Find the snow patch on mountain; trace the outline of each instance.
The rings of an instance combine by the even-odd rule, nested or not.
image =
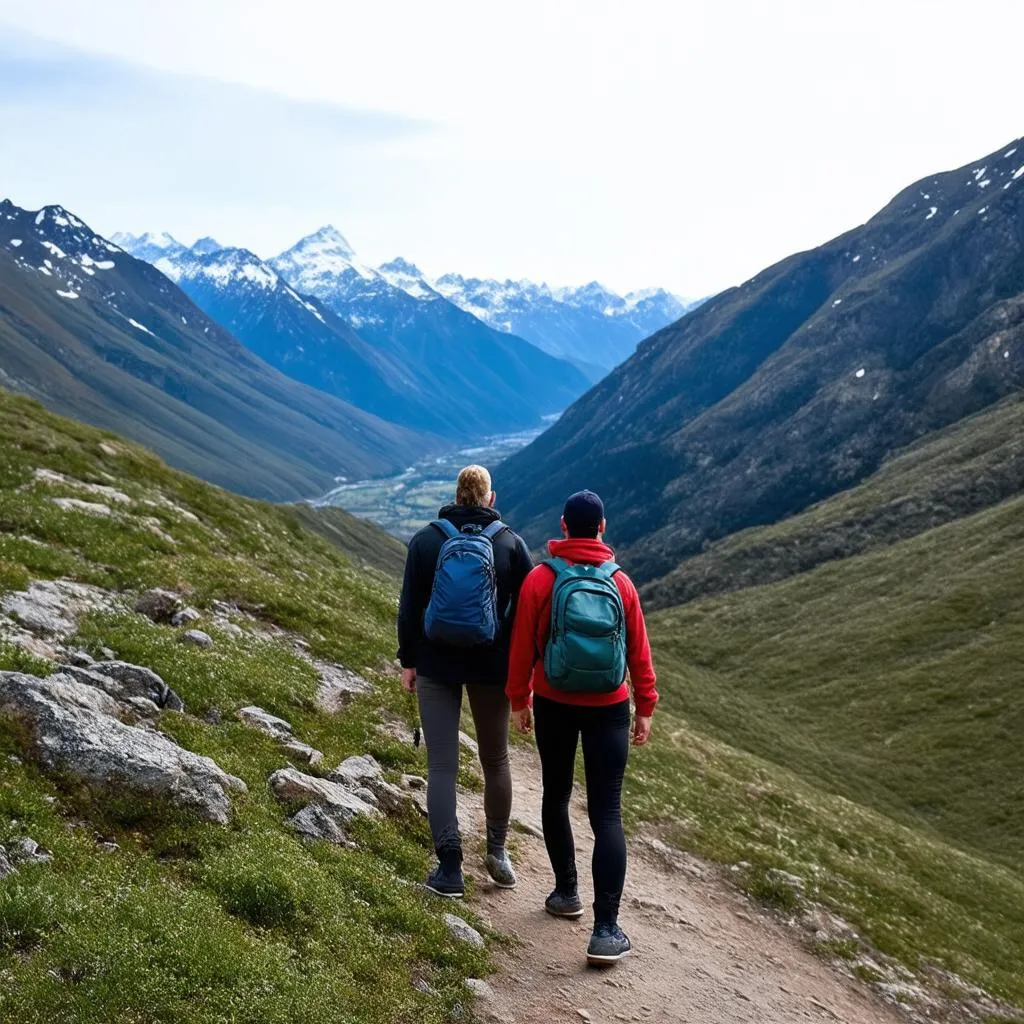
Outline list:
[[[413,264],[401,258],[397,258],[387,263],[383,264],[377,268],[378,273],[393,286],[402,290],[414,298],[430,301],[436,300],[440,297],[438,293],[427,281],[422,272]]]
[[[109,239],[122,249],[143,260],[155,264],[160,258],[174,256],[187,251],[187,247],[167,232],[146,232],[140,235],[123,232],[115,232]]]
[[[367,282],[377,282],[383,280],[380,274],[360,261],[345,237],[335,228],[328,225],[302,239],[290,249],[269,261],[271,266],[299,292],[322,298],[335,292],[339,285],[357,278]]]
[[[629,356],[639,341],[677,319],[697,304],[680,298],[661,288],[647,288],[622,295],[596,282],[580,286],[553,286],[524,279],[503,281],[475,278],[449,273],[429,283],[435,290],[460,307],[496,329],[520,335],[552,354],[603,370],[610,369]]]

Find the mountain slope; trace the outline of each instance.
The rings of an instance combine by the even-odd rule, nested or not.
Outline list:
[[[337,475],[370,475],[395,469],[423,450],[423,438],[283,376],[255,356],[206,315],[158,271],[96,235],[77,218],[56,206],[30,213],[6,201],[0,205],[0,384],[38,397],[50,407],[120,431],[153,447],[171,462],[240,492],[276,498],[307,496],[326,490]]]
[[[886,454],[1024,387],[1024,148],[1015,143],[976,163],[912,184],[866,224],[810,252],[797,254],[717,297],[641,344],[636,355],[575,404],[552,429],[502,467],[497,480],[511,521],[524,525],[532,542],[551,530],[564,495],[583,485],[600,490],[608,503],[611,534],[625,560],[644,581],[662,575],[705,543],[748,526],[776,520],[861,480],[877,468]]]
[[[218,247],[212,239],[203,239],[190,249],[167,248],[161,256],[151,245],[123,236],[124,246],[134,253],[148,252],[154,265],[174,281],[206,314],[232,332],[252,352],[288,376],[393,422],[443,435],[451,430],[446,411],[412,384],[406,368],[362,339],[345,321],[316,301],[299,295],[276,271],[248,250]]]
[[[569,360],[587,371],[597,380],[631,355],[640,341],[676,319],[697,304],[683,301],[662,289],[652,289],[620,296],[595,282],[578,288],[555,288],[525,280],[500,282],[492,279],[466,278],[456,274],[446,274],[433,283],[433,287],[455,304],[497,329],[520,335],[551,354]]]
[[[496,331],[425,286],[416,296],[388,279],[405,274],[407,265],[390,265],[380,273],[360,263],[345,238],[329,226],[309,236],[269,263],[300,294],[312,296],[341,317],[384,356],[401,364],[407,375],[409,388],[443,413],[451,435],[494,434],[537,426],[544,415],[558,412],[587,388],[589,381],[575,366],[553,357],[518,337]]]
[[[53,856],[0,880],[0,1018],[35,1024],[138,1020],[209,1024],[244,1021],[336,1021],[340,1010],[364,1024],[431,1023],[467,1017],[466,977],[484,977],[489,955],[453,938],[442,920],[446,906],[417,886],[431,855],[427,825],[419,814],[345,824],[352,847],[302,840],[287,824],[294,807],[276,802],[266,779],[282,766],[320,774],[346,756],[371,752],[393,777],[425,771],[425,754],[410,742],[412,714],[390,666],[396,580],[358,564],[367,543],[384,553],[398,546],[371,526],[331,515],[341,552],[300,522],[302,509],[249,501],[169,469],[149,453],[93,428],[61,419],[24,397],[0,393],[0,604],[34,580],[73,579],[126,602],[119,609],[80,615],[73,635],[60,640],[14,632],[15,643],[0,642],[0,669],[48,675],[73,649],[155,669],[185,702],[184,713],[165,710],[154,721],[162,735],[244,779],[249,792],[233,794],[231,824],[215,826],[144,804],[93,794],[36,764],[22,726],[0,715],[0,843],[10,850],[29,835]],[[773,1021],[805,1013],[808,971],[824,981],[827,967],[793,955],[800,935],[830,964],[878,984],[877,991],[929,1021],[1016,1020],[949,972],[1024,1004],[1024,889],[1019,870],[962,850],[927,827],[912,828],[834,794],[795,772],[717,741],[691,723],[708,709],[693,689],[701,676],[683,642],[657,618],[653,624],[664,694],[651,744],[637,752],[624,799],[635,863],[661,866],[632,880],[630,891],[652,905],[625,909],[648,945],[643,975],[658,979],[656,1007],[693,997],[692,981],[664,967],[681,949],[711,980],[727,1021],[744,1022],[763,991]],[[745,639],[774,643],[773,679],[798,650],[769,635],[774,621],[701,602],[712,613],[678,624],[702,655],[729,657],[715,671],[741,673]],[[174,587],[198,610],[211,647],[183,643],[185,628],[155,623],[129,609],[139,589]],[[317,706],[317,668],[308,656],[362,670],[373,687],[337,715]],[[296,736],[325,752],[322,769],[237,719],[237,711],[255,703],[293,724]],[[458,915],[485,917],[487,945],[511,918],[493,903],[506,900],[482,883]],[[544,857],[540,841],[522,836],[517,855],[526,892],[540,891]],[[512,766],[531,817],[540,804],[534,756],[521,750]],[[1012,538],[987,519],[964,550],[963,562]],[[761,606],[815,645],[828,641],[782,603]],[[550,972],[527,947],[504,957],[511,977]],[[915,557],[906,593],[935,602],[926,558]],[[89,516],[64,499],[103,500],[96,487],[121,495],[109,517]],[[547,1014],[580,1016],[549,977],[533,996],[549,994]],[[551,947],[557,962],[572,972],[582,950],[578,938]],[[695,894],[665,914],[658,879]],[[755,972],[723,987],[715,980],[741,962]],[[741,934],[765,956],[737,958],[734,940]],[[871,615],[870,594],[859,586],[853,614]],[[998,644],[1019,601],[998,619]],[[949,1002],[966,1002],[972,1013],[942,1013]],[[760,903],[752,906],[731,889],[733,880]],[[721,862],[722,870],[682,853],[684,849]],[[950,642],[965,649],[964,620]],[[926,675],[933,630],[917,678]],[[0,637],[13,624],[0,610]],[[767,991],[785,984],[786,1002]],[[785,912],[773,923],[764,904]],[[857,997],[870,1020],[876,1007]],[[968,606],[953,602],[955,620]]]
[[[646,605],[660,608],[782,580],[806,572],[824,563],[883,548],[933,528],[979,512],[1024,491],[1024,396],[1017,394],[935,433],[888,458],[878,471],[857,486],[841,492],[796,515],[769,526],[746,529],[714,543],[704,551],[683,561],[677,568],[641,589]]]

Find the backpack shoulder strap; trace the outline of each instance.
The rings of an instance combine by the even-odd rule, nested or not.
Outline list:
[[[558,556],[543,560],[541,564],[545,565],[555,573],[556,577],[570,567],[570,563]]]
[[[597,567],[597,574],[603,578],[610,580],[614,575],[620,571],[620,566],[613,561],[608,560]]]
[[[439,530],[448,539],[452,539],[460,535],[458,529],[449,521],[445,519],[437,519],[430,524]]]
[[[496,538],[509,529],[502,521],[498,520],[488,525],[482,532],[482,535],[493,542]]]

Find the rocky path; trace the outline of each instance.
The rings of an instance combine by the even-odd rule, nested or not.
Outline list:
[[[906,1018],[802,948],[795,937],[716,877],[714,869],[671,867],[646,844],[632,841],[622,923],[634,944],[634,954],[611,970],[588,969],[583,955],[589,936],[589,914],[577,923],[552,919],[542,909],[552,881],[543,842],[538,836],[519,833],[516,838],[519,887],[512,893],[493,888],[475,856],[467,857],[467,869],[476,881],[475,909],[490,926],[518,940],[515,948],[499,957],[500,970],[491,980],[492,995],[480,1005],[481,1018],[504,1024],[571,1024],[625,1021],[784,1024],[811,1021],[863,1024],[896,1024]],[[513,815],[530,828],[540,822],[539,766],[532,750],[513,751],[516,804]],[[589,899],[587,871],[591,846],[582,793],[572,807],[585,904]],[[466,794],[459,809],[465,829],[483,833],[483,815],[479,795]]]

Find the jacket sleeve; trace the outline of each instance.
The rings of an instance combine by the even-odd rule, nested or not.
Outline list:
[[[533,568],[533,561],[529,549],[524,541],[517,534],[515,548],[512,556],[511,569],[511,584],[509,614],[514,620],[521,590],[525,581]]]
[[[656,678],[645,621],[639,596],[633,583],[625,573],[621,572],[615,576],[622,594],[627,623],[627,660],[634,701],[638,715],[645,717],[652,715],[659,698],[656,686]]]
[[[403,668],[416,668],[417,654],[422,632],[423,617],[429,598],[428,582],[423,571],[421,545],[417,536],[410,541],[407,555],[398,613],[398,636],[399,644],[398,657]]]
[[[543,569],[537,566],[527,575],[519,593],[516,616],[514,621],[509,660],[509,668],[506,692],[514,711],[521,710],[531,704],[533,670],[537,659],[537,640],[539,616],[543,601]]]

